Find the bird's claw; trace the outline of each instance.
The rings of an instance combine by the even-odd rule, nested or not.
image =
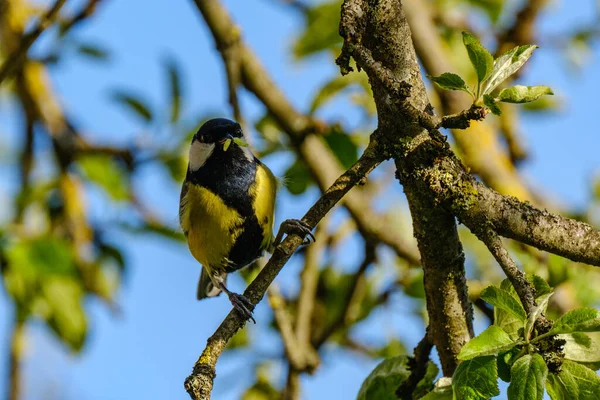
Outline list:
[[[313,242],[316,241],[315,237],[311,231],[311,227],[305,222],[301,220],[295,219],[289,219],[284,221],[281,228],[288,234],[295,234],[303,238],[303,245],[311,244],[311,238]]]
[[[245,296],[235,293],[229,293],[229,299],[234,308],[247,320],[251,320],[255,324],[257,323],[253,317],[253,312],[254,306]]]

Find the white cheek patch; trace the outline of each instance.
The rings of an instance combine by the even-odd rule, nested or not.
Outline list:
[[[189,166],[191,171],[195,171],[202,167],[206,162],[213,152],[215,147],[215,143],[202,143],[198,141],[194,141],[190,146],[189,155]]]

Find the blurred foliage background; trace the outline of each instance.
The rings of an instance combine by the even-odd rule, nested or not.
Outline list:
[[[126,82],[118,76],[120,59],[111,50],[111,41],[85,33],[100,20],[101,30],[112,30],[109,10],[117,1],[44,1],[0,0],[0,135],[1,163],[0,261],[3,291],[1,315],[7,329],[1,353],[6,364],[1,385],[8,400],[38,398],[28,385],[42,383],[44,376],[23,377],[24,364],[48,362],[27,357],[35,328],[58,339],[52,344],[85,359],[93,324],[90,301],[107,305],[99,313],[127,319],[127,287],[122,286],[133,264],[127,256],[133,246],[176,246],[188,267],[167,263],[161,285],[172,287],[157,297],[179,290],[169,280],[172,268],[186,268],[190,283],[184,296],[193,314],[183,316],[206,329],[176,350],[186,353],[187,364],[175,366],[182,372],[191,367],[205,339],[228,310],[223,298],[196,305],[193,290],[198,269],[190,257],[177,224],[176,200],[187,163],[187,150],[192,135],[204,120],[215,115],[241,118],[255,152],[285,178],[278,214],[297,218],[332,180],[305,158],[294,136],[273,117],[273,110],[239,88],[240,106],[234,111],[227,103],[229,94],[223,70],[218,72],[218,93],[196,91],[222,68],[220,58],[191,1],[183,10],[198,28],[181,41],[213,67],[190,63],[186,55],[148,45],[157,56],[141,61],[160,72],[152,80]],[[405,202],[389,165],[382,166],[359,192],[360,202],[346,202],[317,228],[317,243],[300,251],[268,298],[272,309],[259,314],[259,327],[244,328],[229,346],[231,357],[223,361],[245,365],[245,379],[224,378],[218,398],[273,399],[305,393],[327,393],[326,384],[314,386],[307,374],[323,372],[338,385],[348,381],[347,375],[326,373],[336,362],[347,362],[346,352],[365,364],[363,377],[377,359],[409,352],[420,338],[415,335],[426,323],[422,277]],[[543,123],[549,140],[577,143],[594,128],[583,123],[568,132],[551,132],[553,119],[566,117],[581,84],[558,87],[535,77],[551,65],[568,82],[591,70],[598,72],[599,3],[580,1],[587,14],[555,23],[568,2],[495,0],[405,0],[405,7],[424,75],[452,71],[468,77],[472,72],[460,40],[463,29],[476,33],[485,44],[499,53],[515,45],[537,43],[543,48],[519,80],[551,85],[559,95],[532,103],[525,109],[503,104],[503,113],[462,132],[446,132],[457,153],[478,176],[494,189],[594,224],[599,225],[600,180],[589,179],[589,193],[582,202],[550,195],[554,187],[541,188],[522,170],[534,157],[547,157],[539,148],[528,148],[525,126]],[[271,64],[270,51],[285,53],[287,66],[308,70],[287,94],[291,105],[311,128],[310,132],[329,152],[325,164],[333,162],[340,171],[355,162],[376,124],[375,108],[365,73],[339,76],[333,62],[340,49],[338,1],[262,0],[251,18],[276,17],[293,21],[293,34],[284,38],[282,48],[273,49],[276,34],[268,23],[244,40]],[[597,306],[600,295],[600,274],[594,269],[518,245],[510,245],[511,252],[527,272],[541,275],[557,290],[549,309],[549,317],[580,306]],[[464,229],[460,235],[467,252],[470,295],[476,307],[477,327],[489,324],[490,309],[478,298],[479,290],[502,279],[501,272],[487,251]],[[121,114],[117,123],[92,124],[93,118],[75,113],[88,85],[103,87],[103,104]],[[83,64],[90,69],[110,68],[115,77],[98,82],[79,81],[81,99],[63,95],[64,70]],[[448,114],[467,108],[469,97],[455,92],[438,92],[429,84],[432,105],[438,113]],[[315,353],[299,365],[291,362],[279,335],[303,342]],[[393,313],[408,316],[418,329],[407,330],[380,322]],[[137,34],[158,28],[143,20],[147,15],[143,11],[126,17]],[[179,381],[168,381],[169,398],[186,398]],[[238,1],[225,3],[239,20],[244,36],[244,14]],[[556,159],[557,163],[576,163],[577,152]],[[144,2],[125,2],[132,11],[145,7]],[[39,398],[68,398],[61,390]],[[116,385],[111,398],[127,398]],[[242,274],[247,281],[254,277],[255,267]],[[159,371],[176,367],[163,360]],[[166,341],[178,341],[178,331],[173,331]],[[165,29],[178,23],[165,17]],[[106,133],[107,126],[128,131]],[[205,105],[198,107],[195,96],[202,96]],[[86,113],[106,115],[88,106]],[[100,378],[107,365],[96,365]],[[361,382],[350,382],[354,394]],[[199,46],[194,34],[205,35]],[[89,392],[76,398],[97,398]],[[361,212],[374,214],[365,222]],[[278,344],[266,347],[264,338]]]

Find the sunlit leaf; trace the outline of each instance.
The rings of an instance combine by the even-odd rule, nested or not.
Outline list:
[[[557,320],[554,324],[550,332],[555,334],[579,332],[596,332],[600,331],[600,313],[598,310],[590,308],[580,308],[568,312]]]
[[[569,360],[564,360],[561,368],[561,372],[557,374],[552,373],[548,374],[546,388],[552,400],[570,400],[574,399],[583,400],[597,400],[600,392],[600,377],[592,370],[584,366]]]
[[[581,363],[585,363],[588,367],[588,364],[596,364],[600,363],[600,334],[592,334],[595,340],[587,334],[580,332],[574,332],[576,333],[558,335],[559,338],[565,340],[566,342],[563,348],[565,359]]]
[[[492,325],[464,345],[457,357],[460,360],[468,360],[477,357],[491,355],[495,355],[501,352],[505,352],[509,350],[517,344],[502,328]]]
[[[434,389],[425,396],[420,399],[422,400],[452,400],[453,398],[452,379],[447,377],[443,377],[435,382]]]
[[[527,317],[526,313],[521,303],[517,300],[507,291],[495,286],[489,286],[482,291],[480,295],[482,299],[496,308],[510,313],[524,322]]]
[[[92,154],[82,156],[78,158],[78,164],[83,174],[86,178],[102,187],[114,200],[123,201],[129,199],[129,188],[128,173],[126,169],[112,157],[100,154]]]
[[[483,90],[484,95],[492,93],[494,89],[518,70],[522,67],[525,62],[530,58],[533,52],[538,47],[534,45],[525,45],[523,46],[516,47],[500,56],[494,61],[494,65],[492,70]]]
[[[483,82],[488,77],[492,70],[493,66],[493,57],[489,52],[479,41],[475,36],[467,32],[463,32],[463,42],[467,50],[468,55],[475,70],[479,83]]]
[[[542,400],[544,393],[544,388],[548,372],[548,368],[544,360],[541,355],[535,353],[532,355],[525,355],[517,360],[513,365],[511,369],[511,375],[512,379],[508,389],[508,398],[512,400]]]
[[[342,39],[339,34],[338,30],[340,15],[340,8],[341,2],[337,0],[319,4],[307,9],[305,16],[306,22],[304,30],[294,43],[293,50],[295,57],[302,58],[324,50],[330,49],[335,47],[341,45]]]
[[[444,73],[437,77],[432,76],[428,75],[427,77],[431,80],[437,85],[441,88],[445,90],[457,90],[464,91],[472,95],[472,93],[470,89],[463,79],[459,75],[451,73]]]
[[[494,356],[476,357],[475,358],[461,362],[456,369],[452,378],[452,384],[456,398],[466,400],[486,400],[492,397],[499,395],[500,393],[497,381],[498,378],[496,360]]]
[[[410,371],[408,366],[409,356],[399,356],[384,360],[379,364],[375,368],[364,381],[357,396],[357,400],[368,400],[372,399],[385,400],[397,400],[395,393],[401,383],[405,381],[410,375]]]
[[[490,109],[490,110],[494,115],[498,115],[498,116],[502,114],[502,110],[500,108],[497,104],[495,100],[491,95],[485,94],[483,97],[483,102],[486,107]]]
[[[49,311],[46,319],[49,325],[61,339],[65,343],[74,351],[78,351],[83,347],[87,332],[87,322],[84,310],[82,306],[83,290],[79,283],[72,278],[64,277],[53,277],[44,280],[42,287],[42,296],[48,307]]]
[[[503,89],[498,95],[497,100],[501,102],[512,103],[525,103],[532,102],[545,95],[553,95],[553,91],[547,86],[526,86],[518,85]]]
[[[535,322],[542,314],[546,312],[549,300],[553,293],[550,292],[536,298],[537,305],[531,312],[527,319],[525,327],[524,335],[527,339],[529,337],[533,329]]]

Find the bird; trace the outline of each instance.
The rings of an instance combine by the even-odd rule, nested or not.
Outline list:
[[[239,123],[225,118],[214,118],[205,122],[193,136],[190,146],[187,170],[180,194],[179,220],[191,254],[202,266],[197,291],[197,300],[218,296],[221,292],[225,292],[234,308],[247,320],[255,321],[252,315],[254,306],[245,296],[230,291],[226,285],[227,275],[249,265],[262,256],[265,251],[272,252],[281,241],[284,234],[296,234],[302,237],[304,245],[315,239],[310,226],[302,220],[292,219],[285,220],[281,225],[277,235],[273,236],[275,204],[278,186],[278,181],[270,169],[253,154],[243,138],[243,131]]]

